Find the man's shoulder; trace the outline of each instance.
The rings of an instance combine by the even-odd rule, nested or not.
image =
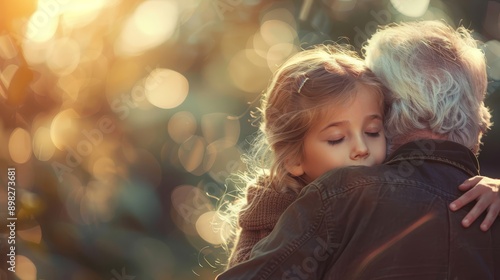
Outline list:
[[[330,195],[347,191],[361,187],[378,186],[389,183],[394,184],[394,183],[403,184],[401,183],[412,184],[416,182],[407,178],[400,171],[397,167],[388,165],[380,165],[371,167],[363,166],[352,166],[335,169],[324,174],[312,183],[318,188],[327,191]]]
[[[321,176],[316,180],[317,183],[326,184],[342,182],[345,183],[360,182],[365,181],[378,180],[385,177],[387,173],[391,173],[395,171],[392,166],[384,165],[378,165],[376,166],[351,166],[334,169],[327,172]]]

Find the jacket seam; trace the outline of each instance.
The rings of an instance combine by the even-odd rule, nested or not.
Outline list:
[[[479,174],[478,170],[476,170],[476,172],[471,171],[470,169],[461,164],[443,157],[420,156],[407,156],[409,157],[404,156],[406,157],[395,158],[384,163],[384,164],[389,165],[390,165],[396,162],[414,160],[418,159],[421,160],[426,160],[439,162],[448,164],[458,168],[471,176],[475,176]]]
[[[340,195],[342,195],[348,192],[357,190],[357,189],[366,187],[367,186],[377,184],[396,184],[400,187],[403,186],[420,189],[424,191],[429,194],[443,196],[443,198],[451,199],[455,198],[451,194],[440,190],[431,185],[424,183],[406,179],[402,180],[398,182],[384,180],[378,177],[372,181],[354,182],[349,184],[342,188],[338,188],[334,193],[326,191],[326,199],[330,199]],[[420,188],[423,186],[424,188]]]

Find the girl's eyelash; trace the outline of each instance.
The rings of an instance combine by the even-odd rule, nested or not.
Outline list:
[[[334,140],[330,140],[326,141],[329,143],[327,144],[333,145],[341,143],[344,139],[345,138],[340,138],[342,139]]]
[[[371,137],[379,137],[380,136],[380,132],[373,133],[367,132],[366,133],[367,135]]]
[[[345,139],[343,138],[335,140],[329,140],[327,141],[329,145],[335,145],[340,143]],[[364,133],[370,137],[378,137],[380,136],[380,132],[370,133],[372,132],[366,132]]]

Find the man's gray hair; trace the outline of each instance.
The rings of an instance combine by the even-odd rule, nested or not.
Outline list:
[[[485,57],[468,30],[462,27],[455,29],[440,21],[423,21],[389,25],[377,31],[364,48],[366,64],[391,91],[389,97],[391,108],[386,117],[386,134],[394,139],[406,137],[416,131],[428,130],[447,139],[461,144],[469,148],[476,154],[479,150],[480,138],[491,126],[489,109],[483,103],[487,86],[487,79]]]

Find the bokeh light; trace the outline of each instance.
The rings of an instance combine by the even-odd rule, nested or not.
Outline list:
[[[80,117],[74,109],[67,109],[60,112],[53,118],[52,123],[50,129],[50,133],[51,139],[57,149],[62,150],[66,148],[68,143],[75,143],[82,136],[77,134],[80,132],[78,128],[78,120]]]
[[[122,55],[135,55],[157,46],[170,38],[173,34],[176,28],[178,19],[178,14],[177,1],[167,0],[150,0],[141,3],[132,16],[126,22],[115,47],[117,54]]]
[[[37,43],[39,42],[28,40],[24,40],[22,50],[27,63],[33,66],[37,66],[37,65],[42,63],[45,62],[46,56],[51,44],[51,41],[47,41],[42,43]]]
[[[113,6],[120,2],[120,0],[82,0],[60,1],[57,2],[61,4],[62,23],[65,28],[80,28],[85,26],[95,21],[98,16],[102,13],[103,8]],[[104,16],[112,16],[108,14]]]
[[[199,176],[203,174],[208,171],[211,167],[215,154],[207,148],[206,140],[202,137],[196,136],[192,136],[182,143],[179,148],[178,155],[180,161],[185,170],[191,173]]]
[[[260,28],[260,32],[265,42],[270,46],[280,43],[294,43],[297,36],[296,32],[291,26],[284,22],[280,20],[267,20],[262,23]]]
[[[10,83],[14,75],[19,68],[17,65],[11,64],[9,65],[7,65],[1,74],[0,79],[0,80],[5,86],[7,89],[10,85]]]
[[[67,75],[74,71],[79,64],[80,56],[80,48],[77,42],[69,38],[65,38],[54,41],[50,47],[50,49],[47,53],[46,61],[47,65],[56,75],[60,76]]]
[[[345,19],[346,16],[350,14],[349,12],[354,10],[358,2],[357,0],[346,0],[342,1],[335,1],[331,3],[330,8],[332,12],[336,17],[336,18]]]
[[[33,144],[33,153],[36,158],[41,161],[48,161],[53,155],[55,151],[55,147],[51,139],[50,134],[50,129],[46,127],[39,127],[36,131],[34,135]]]
[[[23,255],[20,255],[16,256],[16,266],[17,266],[15,274],[21,280],[36,280],[37,278],[37,270],[35,264],[27,257]]]
[[[182,111],[174,114],[170,119],[168,123],[168,131],[171,138],[177,143],[182,143],[189,138],[195,134],[197,127],[197,123],[195,117],[191,112],[186,111]]]
[[[50,7],[47,10],[43,9],[38,9],[31,17],[26,26],[26,31],[25,36],[26,40],[35,43],[40,43],[48,41],[53,38],[56,32],[59,22],[59,12],[56,10],[48,10],[52,8],[58,9],[59,5],[51,7],[46,5],[51,2],[53,2],[49,0],[40,0],[39,3],[39,7]]]
[[[267,53],[267,61],[269,69],[273,72],[277,70],[279,66],[283,64],[287,58],[296,53],[300,50],[298,48],[296,45],[289,43],[281,43],[273,45],[271,48],[270,47]]]
[[[17,51],[14,45],[8,36],[4,35],[0,35],[0,58],[6,60],[14,58],[17,54]]]
[[[31,137],[29,133],[25,130],[21,128],[16,128],[12,133],[9,140],[8,144],[10,155],[12,160],[18,164],[23,164],[27,162],[31,158],[32,150],[31,141]]]
[[[410,17],[414,17],[416,18],[421,16],[424,15],[427,10],[429,6],[430,0],[413,1],[397,0],[390,0],[391,3],[396,10],[405,15]]]
[[[224,239],[219,230],[215,230],[216,226],[222,224],[222,222],[218,216],[216,211],[208,211],[199,217],[196,222],[196,227],[197,231],[201,238],[208,242],[212,244],[221,244]]]
[[[92,174],[97,180],[105,182],[109,182],[115,176],[117,167],[116,166],[114,160],[108,157],[100,157],[93,165],[93,170]]]
[[[257,32],[252,36],[251,36],[249,41],[248,44],[248,48],[256,53],[262,58],[252,63],[256,63],[259,65],[264,65],[264,61],[261,59],[265,59],[268,51],[271,46],[265,41],[263,37],[261,32]]]
[[[187,97],[189,89],[189,84],[187,79],[182,74],[172,70],[166,69],[156,69],[150,73],[145,83],[146,97],[149,102],[155,106],[165,109],[170,109],[179,106]]]
[[[57,89],[61,92],[60,95],[61,95],[69,102],[73,101],[73,103],[77,101],[80,94],[80,91],[82,87],[85,80],[84,77],[81,79],[75,75],[74,74],[74,73],[70,75],[64,75],[59,78],[57,82]]]
[[[42,238],[42,231],[40,225],[37,224],[37,225],[28,229],[20,230],[17,233],[22,240],[33,243],[38,244],[41,242]]]
[[[296,18],[290,9],[277,7],[269,10],[265,12],[260,20],[260,24],[261,24],[269,20],[278,20],[286,24],[292,28],[293,28],[294,32],[296,32],[297,28],[297,22]]]

